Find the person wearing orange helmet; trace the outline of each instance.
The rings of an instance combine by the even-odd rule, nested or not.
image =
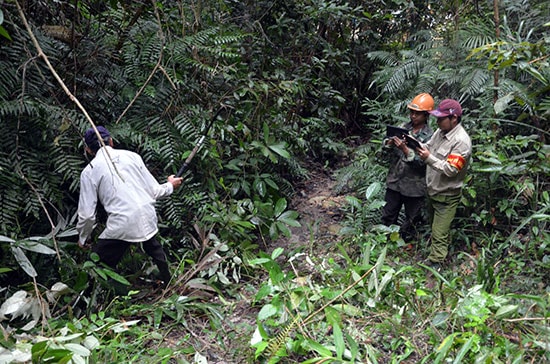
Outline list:
[[[385,205],[383,209],[381,221],[384,225],[388,226],[397,224],[400,212],[404,205],[405,218],[400,227],[400,234],[405,242],[410,242],[418,235],[417,228],[422,222],[422,211],[426,194],[426,166],[422,159],[417,156],[413,148],[409,148],[405,140],[394,136],[383,139],[383,147],[384,151],[390,151],[390,166],[386,180]],[[434,107],[434,99],[429,93],[420,93],[407,105],[409,112],[409,121],[400,127],[409,131],[409,135],[423,143],[427,142],[431,137],[433,132],[428,123],[429,113]]]

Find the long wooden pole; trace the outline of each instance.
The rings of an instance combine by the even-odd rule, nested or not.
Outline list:
[[[500,38],[500,29],[499,6],[499,0],[493,0],[494,15],[495,31],[497,45]],[[498,89],[499,83],[499,71],[497,67],[495,67],[494,74],[494,82],[493,101],[494,105],[496,103],[499,97]]]
[[[86,110],[79,101],[70,91],[56,71],[43,51],[27,21],[24,13],[18,1],[15,0],[16,5],[21,18],[30,37],[38,53],[38,56],[43,59],[46,64],[56,80],[57,80],[59,84],[72,101],[73,101],[82,112],[91,125],[94,130],[99,141],[104,148],[105,144],[95,124]],[[112,161],[112,159],[107,149],[106,148],[107,155],[117,175],[123,180],[121,175]]]

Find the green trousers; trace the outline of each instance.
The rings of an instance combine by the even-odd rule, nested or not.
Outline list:
[[[448,249],[451,243],[451,234],[450,232],[451,224],[455,216],[458,205],[461,199],[461,195],[445,196],[438,195],[434,196],[428,196],[427,206],[430,224],[431,226],[431,240],[430,253],[427,260],[440,263],[444,261],[448,253]]]

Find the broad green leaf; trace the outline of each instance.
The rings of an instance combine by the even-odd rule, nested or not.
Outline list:
[[[264,352],[267,347],[268,347],[269,343],[268,341],[261,341],[256,344],[252,346],[255,347],[256,347],[255,356],[256,359]]]
[[[259,301],[271,294],[273,291],[273,287],[270,285],[265,284],[258,290],[255,296],[255,300],[258,301]]]
[[[340,325],[335,323],[332,327],[333,331],[334,345],[335,345],[337,358],[341,359],[344,353],[345,349],[345,344],[342,330]]]
[[[262,197],[264,197],[266,193],[266,184],[260,179],[255,179],[254,182],[254,188],[257,193]]]
[[[103,271],[105,275],[113,279],[118,282],[123,284],[129,286],[131,285],[129,281],[125,278],[119,274],[109,269],[101,269],[101,271]]]
[[[400,235],[399,231],[393,231],[389,236],[391,242],[397,242],[400,238],[401,240],[401,233]]]
[[[272,260],[268,258],[257,258],[255,259],[251,259],[249,262],[250,265],[260,265],[264,263],[270,262]]]
[[[111,325],[111,330],[112,330],[116,333],[118,333],[125,332],[129,330],[130,326],[134,326],[138,324],[141,320],[129,320],[131,321],[126,321],[118,323],[112,326]]]
[[[259,149],[264,157],[268,157],[270,153],[269,154],[269,149],[258,141],[253,141],[249,144]]]
[[[276,191],[278,191],[280,188],[278,184],[270,178],[264,178],[265,183],[268,185]]]
[[[268,145],[268,148],[275,153],[282,157],[286,159],[290,158],[290,154],[286,149],[286,143],[284,142],[280,142],[282,143],[272,144]]]
[[[362,205],[361,201],[356,197],[354,196],[346,196],[345,199],[347,203],[351,206],[355,208],[360,208]]]
[[[305,346],[315,351],[321,355],[322,356],[328,358],[332,357],[332,353],[329,349],[317,342],[310,339],[306,339],[304,343]]]
[[[384,264],[387,250],[387,246],[384,246],[384,247],[380,253],[376,263],[376,267],[375,269],[377,274],[379,272],[383,264]]]
[[[365,197],[369,200],[379,192],[381,188],[381,183],[379,182],[375,182],[371,184],[370,184],[365,193]]]
[[[55,250],[52,249],[47,246],[44,245],[35,241],[23,240],[16,242],[18,246],[26,250],[36,252],[38,253],[51,255],[56,254]]]
[[[357,283],[359,287],[363,287],[364,286],[364,282],[361,277],[361,275],[354,270],[350,273],[352,274],[353,281],[356,282],[360,280],[362,280],[358,283]]]
[[[1,25],[0,26],[0,36],[1,36],[11,41],[12,39],[10,35],[5,28]]]
[[[32,357],[32,362],[34,363],[38,363],[48,348],[48,343],[45,339],[44,341],[37,342],[37,343],[33,345],[31,349]]]
[[[486,157],[481,155],[477,157],[479,158],[478,159],[485,162],[497,165],[502,165],[502,164],[501,160],[495,157]]]
[[[450,315],[448,312],[440,312],[436,314],[432,320],[432,325],[434,325],[436,327],[440,326],[446,322]]]
[[[68,229],[56,235],[56,237],[60,238],[76,236],[78,235],[76,228],[70,228],[72,229]]]
[[[252,336],[250,341],[250,345],[254,347],[254,346],[263,341],[263,338],[260,331],[259,327],[261,327],[261,324],[260,326],[256,326],[256,328]]]
[[[278,247],[274,249],[271,255],[271,259],[274,260],[276,259],[283,253],[284,249],[285,248],[279,247]]]
[[[290,230],[287,226],[287,225],[279,221],[276,221],[273,226],[275,226],[277,231],[283,234],[285,237],[289,238],[292,234]],[[274,238],[276,238],[278,236],[277,232],[273,237]]]
[[[83,357],[87,357],[91,355],[91,352],[85,347],[79,344],[73,343],[68,343],[64,345],[64,346],[75,354],[79,355]]]
[[[474,335],[471,335],[467,342],[462,346],[455,359],[452,364],[458,364],[462,363],[462,360],[464,357],[468,352],[472,346],[473,342],[477,335],[473,334]]]
[[[429,295],[423,290],[421,289],[416,289],[416,295],[420,297],[425,296]]]
[[[21,248],[12,245],[11,248],[13,254],[16,260],[20,266],[29,276],[33,278],[37,276],[37,273],[34,267],[30,261],[26,256]]]
[[[377,289],[377,296],[382,292],[385,287],[391,280],[395,272],[393,269],[391,269],[387,272],[386,272],[381,281]]]
[[[517,305],[505,305],[501,307],[500,307],[495,314],[495,318],[500,319],[507,317],[511,315],[517,311],[518,307]]]
[[[231,283],[231,282],[224,273],[218,270],[217,272],[216,270],[216,274],[218,278],[221,283],[227,285]]]
[[[95,271],[99,276],[101,278],[104,280],[107,280],[107,276],[105,272],[105,269],[97,268],[96,267]]]
[[[92,350],[97,348],[100,346],[100,342],[99,341],[95,336],[90,335],[86,337],[82,343],[84,346],[90,350]]]
[[[287,202],[285,198],[282,198],[278,199],[275,206],[274,215],[277,216],[281,215],[285,210],[287,207]]]
[[[84,333],[75,333],[75,334],[59,336],[55,337],[54,341],[55,340],[57,342],[66,342],[71,341],[84,335]]]
[[[260,323],[257,319],[256,322],[256,330],[259,331],[260,334],[263,339],[269,339],[269,335],[265,329],[262,323]]]
[[[341,321],[341,318],[337,311],[330,307],[325,308],[325,313],[328,324],[332,326],[332,330],[335,348],[337,357],[341,359],[345,349],[345,347],[342,330],[340,325]]]
[[[277,307],[271,304],[267,304],[263,306],[258,314],[258,319],[260,320],[264,320],[276,314],[277,314],[278,310]]]
[[[292,210],[288,210],[279,216],[278,220],[290,226],[295,227],[300,227],[301,225],[299,221],[297,221],[298,215],[299,217],[298,212]]]
[[[0,242],[5,242],[14,243],[15,241],[15,240],[3,235],[0,235]]]
[[[537,79],[542,83],[546,85],[550,84],[549,83],[549,82],[544,76],[544,75],[539,72],[536,68],[529,66],[525,67],[521,67],[522,69],[530,74],[535,78]]]
[[[47,363],[66,363],[72,358],[73,354],[70,350],[64,349],[54,349],[48,348],[45,352],[42,358],[42,362]]]
[[[475,168],[475,171],[480,172],[501,172],[503,168],[502,166],[487,166],[483,167]]]
[[[352,336],[346,333],[345,335],[346,337],[346,342],[348,343],[350,356],[349,358],[349,362],[354,364],[359,353],[359,349],[358,344]]]
[[[349,304],[335,304],[330,307],[340,312],[342,312],[348,316],[353,316],[357,317],[362,315],[364,314],[363,309],[360,308]]]
[[[374,210],[378,210],[385,205],[385,201],[381,200],[374,200],[376,201],[372,201],[368,207],[370,208],[368,209],[372,211]]]
[[[495,102],[494,106],[494,110],[496,115],[500,114],[504,111],[505,111],[509,104],[514,100],[514,96],[512,93],[508,93],[508,94],[500,98]]]
[[[437,347],[436,351],[438,354],[435,360],[434,359],[434,364],[437,364],[441,362],[446,357],[448,352],[452,346],[454,342],[455,338],[458,334],[459,333],[453,333],[445,338],[441,344]]]

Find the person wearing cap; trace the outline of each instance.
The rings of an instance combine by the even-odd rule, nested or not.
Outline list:
[[[93,127],[86,131],[84,137],[85,149],[93,158],[81,173],[77,229],[79,236],[78,246],[86,248],[91,244],[90,237],[96,225],[96,208],[100,203],[107,214],[106,226],[91,249],[99,255],[102,262],[115,269],[126,251],[133,244],[142,243],[143,248],[157,266],[165,288],[171,277],[165,253],[156,236],[158,231],[155,204],[156,200],[169,195],[182,184],[182,178],[177,178],[172,175],[168,177],[166,183],[159,184],[149,171],[138,154],[130,151],[113,148],[113,140],[108,130],[102,126],[97,126],[97,134]]]
[[[471,139],[461,123],[463,111],[460,103],[452,99],[444,99],[430,114],[436,117],[438,128],[430,140],[421,148],[417,148],[418,155],[424,160],[428,167],[426,177],[428,196],[428,211],[430,218],[432,232],[431,237],[430,251],[426,264],[439,268],[446,258],[451,241],[450,229],[459,203],[461,199],[463,186],[472,152]]]
[[[405,242],[410,242],[416,237],[418,225],[422,223],[422,211],[424,207],[426,192],[426,166],[423,160],[418,157],[413,149],[408,147],[405,141],[397,137],[383,139],[383,149],[392,149],[390,166],[386,180],[385,205],[382,212],[381,222],[387,226],[397,224],[400,211],[404,206],[405,218],[400,227],[400,235]],[[434,100],[429,93],[420,93],[407,105],[409,112],[409,122],[399,127],[409,130],[409,134],[421,142],[427,142],[434,133],[428,124],[429,113],[434,107]]]

